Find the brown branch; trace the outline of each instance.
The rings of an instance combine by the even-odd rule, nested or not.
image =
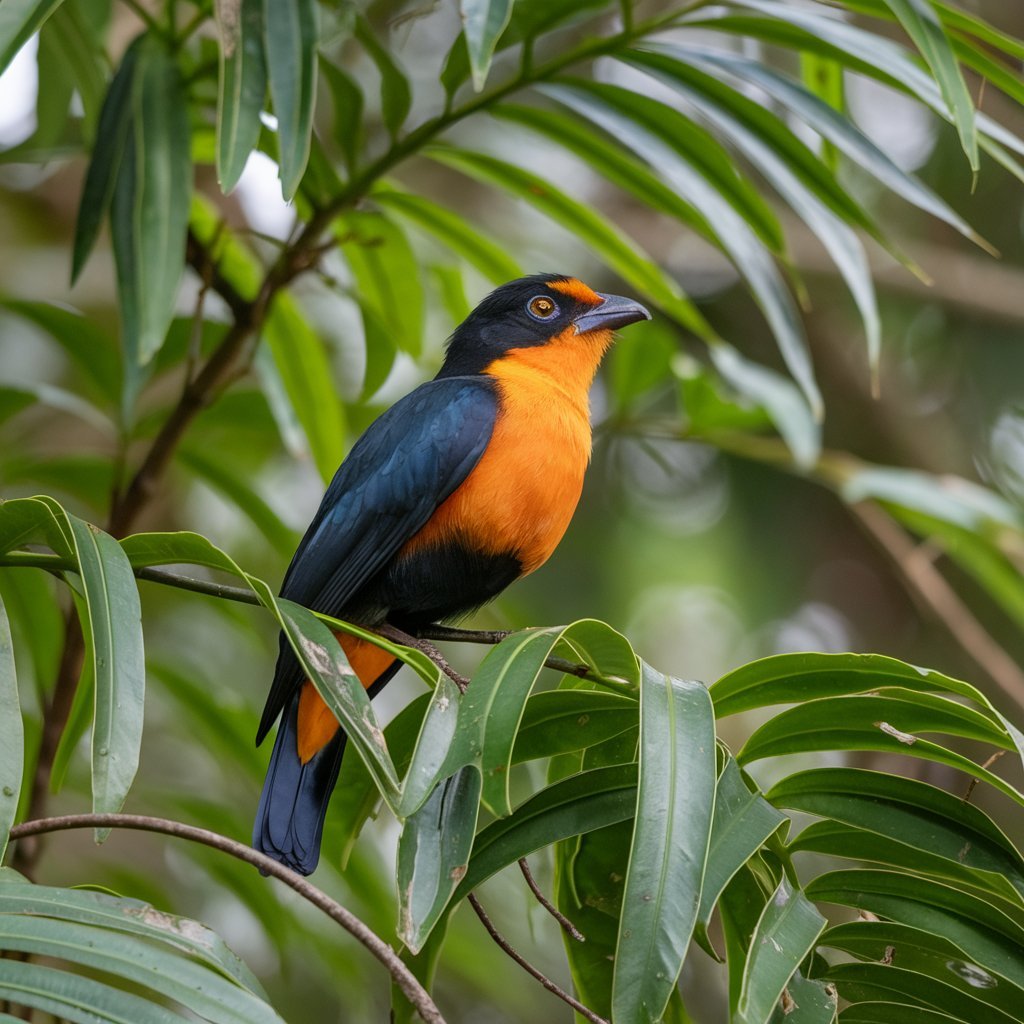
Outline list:
[[[412,636],[395,626],[386,623],[375,627],[374,631],[384,638],[407,647],[421,651],[427,657],[449,678],[454,681],[461,693],[465,693],[470,681],[468,677],[462,675],[455,670],[451,666],[441,653],[429,640]]]
[[[989,633],[963,600],[959,597],[933,562],[926,548],[916,543],[899,524],[872,502],[860,502],[849,506],[852,515],[887,554],[910,590],[928,611],[942,623],[962,648],[992,679],[1009,698],[1024,708],[1024,673],[1015,661]]]
[[[522,857],[518,861],[519,866],[529,888],[539,903],[559,924],[572,938],[580,942],[585,942],[585,937],[566,916],[562,914],[546,896],[542,891],[533,875],[526,858]]]
[[[561,988],[519,954],[498,931],[475,895],[470,892],[468,900],[490,936],[503,951],[540,983],[543,987],[573,1008],[578,1013],[593,1024],[609,1024],[609,1022],[595,1013]]]
[[[359,918],[313,885],[305,878],[264,854],[230,838],[208,830],[161,818],[123,814],[78,814],[31,821],[16,826],[11,830],[10,839],[16,840],[62,830],[89,828],[117,828],[159,833],[201,844],[228,854],[257,868],[265,875],[270,875],[283,882],[345,929],[385,966],[399,987],[427,1024],[445,1024],[442,1014],[421,984],[390,946]]]

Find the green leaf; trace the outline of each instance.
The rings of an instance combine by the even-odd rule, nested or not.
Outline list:
[[[101,396],[107,408],[117,408],[121,390],[121,372],[120,361],[116,346],[111,338],[91,320],[74,310],[50,303],[7,299],[0,302],[0,306],[36,325],[56,341],[84,377],[88,378],[91,389]]]
[[[997,978],[979,966],[967,960],[963,951],[949,940],[922,930],[890,922],[858,921],[832,927],[820,938],[819,945],[843,951],[863,961],[890,962],[899,968],[938,979],[963,992],[1016,1017],[1024,1001],[1024,990],[1002,978]]]
[[[356,20],[355,35],[377,68],[381,78],[381,101],[383,121],[393,140],[408,116],[412,100],[411,89],[408,80],[386,48],[381,44],[364,18],[360,17]]]
[[[399,912],[398,935],[413,953],[418,953],[446,908],[456,888],[466,873],[474,836],[480,800],[481,777],[477,767],[466,766],[437,786],[419,810],[405,820],[398,850],[397,881],[399,892]]]
[[[180,1024],[185,1018],[136,995],[120,991],[108,985],[70,972],[35,964],[4,959],[0,963],[0,997],[18,1005],[33,1007],[72,1024],[94,1024],[98,1021],[104,1024]]]
[[[60,5],[63,0],[6,0],[0,12],[0,73],[2,73],[22,47]]]
[[[638,722],[638,704],[634,700],[598,690],[562,689],[531,694],[516,734],[511,760],[513,764],[584,749],[595,745],[636,727]]]
[[[805,889],[808,898],[867,911],[895,922],[919,929],[954,943],[974,962],[1018,985],[1024,984],[1024,927],[1005,913],[990,899],[984,899],[936,881],[890,871],[852,869],[831,872],[814,879]]]
[[[139,36],[125,51],[121,63],[110,84],[100,112],[95,146],[87,171],[77,217],[73,247],[71,278],[72,285],[76,281],[95,243],[103,218],[109,209],[120,177],[132,119],[132,97],[136,67],[145,36]]]
[[[435,237],[495,284],[500,284],[521,276],[523,271],[516,261],[501,247],[477,231],[456,212],[418,195],[386,188],[374,191],[374,200]]]
[[[766,796],[774,805],[813,814],[896,840],[906,849],[908,858],[916,859],[917,870],[949,874],[959,880],[975,879],[975,884],[983,884],[983,875],[991,879],[987,884],[1008,900],[1024,898],[1024,857],[984,812],[967,802],[922,781],[856,768],[821,768],[793,774],[775,785]],[[791,844],[793,849],[810,848],[806,830]],[[848,856],[861,856],[853,851]]]
[[[50,776],[50,791],[57,794],[63,787],[72,758],[80,742],[94,719],[96,701],[94,641],[88,630],[88,616],[83,613],[82,600],[73,594],[82,627],[86,657],[75,689],[71,707],[54,756]]]
[[[770,1024],[835,1024],[838,1009],[835,988],[819,980],[813,980],[803,977],[798,970],[787,984],[786,989],[790,1000],[785,1007],[778,1006],[770,1019]]]
[[[533,852],[560,840],[630,820],[636,810],[637,768],[635,763],[608,766],[580,772],[544,788],[518,806],[511,816],[496,820],[480,831],[474,844],[468,870],[455,892],[452,903],[456,902],[504,867]]]
[[[353,78],[341,68],[327,60],[321,54],[320,65],[332,98],[333,116],[333,140],[341,147],[347,167],[351,171],[356,165],[363,139],[362,115],[364,102],[362,92]]]
[[[91,12],[88,7],[80,4],[63,4],[46,23],[41,31],[40,46],[45,36],[54,58],[63,61],[71,81],[81,100],[83,112],[82,132],[87,141],[95,141],[98,120],[107,85],[109,62],[104,48],[106,21],[103,15]]]
[[[755,928],[743,977],[738,1008],[738,1020],[746,1024],[760,1024],[768,1019],[799,964],[811,950],[827,923],[825,919],[799,889],[794,889],[787,880],[783,879],[768,902]]]
[[[64,618],[58,602],[55,584],[49,574],[42,571],[31,572],[17,568],[0,569],[0,596],[5,604],[15,647],[18,652],[17,664],[19,677],[23,683],[30,683],[37,696],[48,693],[56,677],[61,653],[61,639],[64,629]]]
[[[14,823],[18,808],[24,764],[24,734],[9,619],[2,598],[0,598],[0,862],[2,862],[8,841],[10,829]]]
[[[672,160],[683,160],[693,172],[700,176],[708,187],[737,212],[767,248],[782,256],[786,247],[784,234],[776,214],[747,177],[737,169],[735,158],[712,133],[671,107],[626,88],[580,79],[564,79],[564,85],[595,97],[603,104],[653,134],[675,154]],[[670,187],[697,209],[700,220],[716,245],[729,244],[716,225],[715,209],[694,203],[694,197],[679,189],[674,177],[667,179]],[[667,177],[657,152],[648,153],[645,147],[637,145],[640,136],[635,132],[623,137],[613,129],[608,136],[622,143],[642,157],[655,173]],[[546,93],[563,102],[571,99],[573,94],[560,95],[561,85],[542,88]]]
[[[885,0],[927,62],[941,90],[953,119],[972,170],[977,173],[979,166],[978,146],[973,103],[951,44],[943,29],[937,13],[928,0]]]
[[[484,154],[449,147],[431,146],[423,154],[483,182],[492,184],[529,203],[589,245],[606,264],[634,287],[650,298],[681,324],[704,338],[713,337],[714,333],[692,302],[684,296],[676,282],[636,248],[624,239],[619,231],[600,217],[589,207],[572,198],[551,183],[521,168]]]
[[[709,688],[718,718],[757,708],[810,700],[821,697],[870,692],[887,687],[897,687],[924,692],[946,692],[963,696],[987,706],[984,696],[975,687],[933,670],[917,667],[886,656],[874,654],[829,654],[807,652],[777,655],[753,661],[723,676]]]
[[[833,965],[823,976],[835,985],[841,998],[857,1002],[882,1000],[893,1003],[911,1003],[926,1008],[930,1007],[952,1015],[951,1019],[969,1024],[976,1021],[983,1021],[987,1024],[1017,1024],[1019,1017],[1006,1014],[938,979],[885,964],[844,963]],[[912,1016],[900,1015],[899,1022],[919,1020]]]
[[[482,801],[498,817],[511,814],[509,775],[515,740],[528,698],[548,658],[561,641],[576,649],[574,639],[578,636],[580,644],[610,642],[614,649],[622,637],[603,624],[590,620],[582,620],[569,626],[521,631],[510,636],[492,649],[474,675],[473,683],[461,700],[456,724],[443,762],[438,759],[436,733],[425,731],[413,756],[414,765],[424,762],[432,764],[435,778],[441,778],[467,765],[476,765],[482,774]],[[417,778],[415,788],[403,802],[402,813],[410,813],[429,790],[432,781],[425,774]],[[636,675],[636,660],[630,649],[628,657],[633,662],[627,666],[628,680]],[[418,747],[425,743],[429,748],[424,758]]]
[[[281,377],[287,395],[307,438],[313,458],[322,479],[326,482],[332,478],[344,455],[345,426],[343,409],[333,384],[333,373],[323,341],[311,327],[290,294],[278,294],[264,324],[264,337]]]
[[[711,700],[704,685],[664,676],[644,664],[640,694],[640,753],[638,799],[615,956],[612,1002],[614,1019],[620,1022],[653,1022],[661,1019],[676,983],[697,918],[712,827],[716,774],[714,721]]]
[[[260,117],[267,89],[267,71],[264,50],[262,0],[240,0],[236,21],[233,25],[221,24],[221,31],[217,124],[217,175],[222,191],[228,193],[233,190],[241,175],[249,155],[258,143],[261,129]]]
[[[895,691],[897,696],[884,695],[827,697],[808,701],[777,715],[754,733],[736,757],[742,765],[769,756],[813,750],[876,750],[929,760],[948,765],[990,784],[1023,805],[1024,796],[1008,783],[971,760],[921,737],[919,733],[936,732],[972,739],[1013,750],[1013,742],[989,717],[948,699],[927,694]]]
[[[345,783],[335,791],[331,805],[331,821],[337,826],[341,841],[340,865],[343,871],[348,864],[354,846],[365,823],[374,813],[380,799],[380,794],[370,773],[356,751],[346,748],[340,772]],[[404,777],[419,735],[428,704],[436,699],[436,694],[420,694],[402,709],[384,729],[385,740],[399,776]]]
[[[109,813],[120,811],[137,770],[142,734],[145,687],[145,664],[140,602],[136,582],[128,559],[114,538],[72,515],[66,516],[73,538],[83,584],[93,646],[96,703],[92,742],[93,813]],[[110,829],[96,829],[97,843],[106,838]]]
[[[981,244],[979,236],[955,211],[921,181],[903,170],[835,107],[785,75],[760,61],[725,51],[686,46],[672,48],[685,54],[689,62],[712,73],[724,72],[741,81],[762,89],[792,114],[804,122],[830,144],[907,201],[950,225],[966,237]],[[803,51],[802,58],[835,68],[842,67],[837,59]]]
[[[951,475],[941,477],[915,470],[877,466],[868,466],[850,473],[842,483],[841,492],[844,499],[850,503],[873,498],[941,519],[949,523],[982,534],[993,533],[1004,526],[1019,533],[1024,531],[1024,521],[1012,504],[994,491],[968,480]]]
[[[459,6],[463,24],[474,88],[478,93],[483,89],[496,44],[509,22],[513,6],[513,0],[460,0]]]
[[[111,975],[119,981],[137,985],[171,999],[208,1021],[220,1024],[266,1024],[284,1021],[263,999],[208,969],[204,964],[192,961],[172,950],[141,941],[137,937],[90,925],[30,916],[0,914],[0,949],[56,958]]]
[[[317,49],[319,38],[319,20],[317,0],[297,0],[283,4],[270,0],[263,0],[264,46],[271,98],[278,125],[280,175],[284,197],[289,202],[296,193],[309,157],[316,89]]]
[[[400,349],[418,357],[422,350],[424,300],[419,274],[419,263],[404,233],[392,219],[381,213],[356,211],[344,214],[335,222],[334,229],[341,242],[341,250],[355,278],[354,289],[361,303],[369,307]]]
[[[131,82],[131,118],[123,157],[118,170],[111,209],[111,219],[129,383],[133,367],[146,365],[160,348],[173,317],[180,279],[183,273],[192,179],[186,86],[176,62],[160,41],[144,35],[139,45],[136,68]],[[133,396],[129,388],[128,403]]]
[[[712,913],[723,891],[742,866],[750,859],[767,839],[787,823],[786,817],[779,812],[759,793],[750,791],[744,782],[741,771],[732,757],[728,757],[716,786],[711,836],[696,925],[705,937]]]
[[[797,466],[810,468],[818,461],[821,445],[821,425],[795,384],[781,374],[745,359],[732,345],[723,342],[709,347],[709,355],[717,371],[741,395],[763,407],[788,447]]]

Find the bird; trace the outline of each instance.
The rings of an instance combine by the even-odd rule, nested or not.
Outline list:
[[[591,451],[589,388],[617,329],[652,317],[646,308],[629,298],[595,291],[574,276],[539,274],[505,283],[485,297],[451,335],[439,373],[383,412],[358,439],[334,476],[286,571],[279,595],[303,606],[371,629],[388,625],[412,635],[429,624],[455,621],[489,602],[511,583],[541,567],[559,543],[577,507]],[[258,746],[281,717],[254,823],[253,847],[305,876],[317,867],[326,810],[339,773],[346,734],[304,674],[283,632],[275,672],[257,735]],[[371,698],[391,679],[402,663],[371,642],[337,633],[347,659]]]

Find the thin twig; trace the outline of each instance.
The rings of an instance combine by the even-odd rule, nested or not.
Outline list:
[[[490,936],[503,951],[548,990],[566,1003],[593,1024],[609,1024],[609,1022],[585,1006],[551,980],[519,954],[498,931],[474,894],[470,892],[468,900]]]
[[[429,640],[415,637],[392,625],[386,623],[375,627],[374,631],[383,637],[401,645],[421,651],[447,676],[454,681],[461,693],[465,693],[470,681],[468,677],[462,675],[455,670],[436,647]]]
[[[566,916],[560,912],[541,890],[533,875],[526,858],[522,857],[518,861],[519,866],[530,890],[541,905],[559,924],[572,938],[580,942],[585,942],[585,937]]]
[[[428,1024],[445,1024],[444,1018],[430,996],[392,948],[360,919],[300,875],[264,854],[230,838],[208,830],[161,818],[123,814],[76,814],[31,821],[15,826],[9,835],[12,840],[63,830],[90,828],[113,828],[137,830],[168,835],[204,845],[228,854],[257,868],[264,874],[277,878],[344,928],[385,966],[405,995]]]
[[[969,803],[973,793],[980,780],[974,776],[970,781],[961,802]],[[1004,750],[998,750],[987,759],[981,766],[982,770],[987,770],[999,759],[1007,752]]]

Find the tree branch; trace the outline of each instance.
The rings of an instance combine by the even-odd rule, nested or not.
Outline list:
[[[98,828],[130,829],[168,835],[204,845],[228,854],[259,869],[262,874],[277,878],[344,928],[385,966],[399,987],[427,1024],[445,1024],[444,1018],[430,996],[392,948],[358,917],[313,885],[305,878],[264,854],[230,838],[208,830],[161,818],[124,814],[79,814],[29,821],[14,827],[9,836],[13,840],[69,829]]]
[[[993,637],[954,590],[924,550],[899,524],[872,502],[860,502],[849,506],[851,515],[883,550],[897,570],[908,589],[937,620],[942,623],[960,646],[998,685],[1002,691],[1020,706],[1024,708],[1024,672],[1017,663]]]
[[[593,1024],[609,1024],[609,1022],[597,1014],[566,992],[518,953],[498,931],[475,895],[470,892],[468,900],[490,936],[503,951],[540,983],[543,987],[573,1008],[578,1013]]]

